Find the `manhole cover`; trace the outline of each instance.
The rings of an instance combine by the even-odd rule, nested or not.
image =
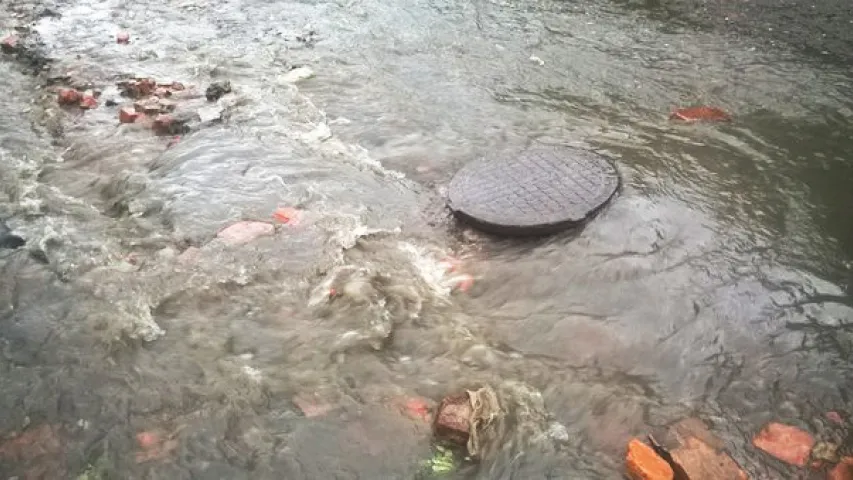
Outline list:
[[[618,173],[613,165],[603,157],[589,151],[563,146],[536,146],[516,154],[493,158],[487,158],[467,164],[453,177],[448,190],[448,204],[452,211],[462,220],[480,229],[495,233],[517,235],[534,235],[551,233],[574,226],[588,219],[614,195],[620,183]]]

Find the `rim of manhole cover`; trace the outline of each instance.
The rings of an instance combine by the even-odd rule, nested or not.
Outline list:
[[[536,235],[552,233],[582,224],[603,207],[615,194],[621,183],[618,171],[608,159],[591,151],[566,146],[538,145],[521,151],[494,157],[487,157],[471,162],[458,171],[448,186],[448,205],[457,217],[477,228],[493,233],[513,235]]]

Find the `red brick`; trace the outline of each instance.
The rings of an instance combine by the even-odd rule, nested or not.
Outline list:
[[[629,442],[626,457],[626,468],[628,476],[633,480],[673,480],[674,474],[672,467],[649,446],[635,438]]]
[[[470,420],[473,413],[468,394],[464,391],[463,393],[446,397],[441,402],[437,410],[434,424],[434,428],[436,436],[443,439],[449,440],[461,445],[466,445],[468,441],[470,433]]]
[[[119,44],[128,44],[130,41],[130,34],[127,32],[119,32],[116,36],[116,42]]]
[[[10,34],[3,39],[0,43],[0,47],[4,53],[13,53],[17,50],[19,39],[16,35]]]
[[[134,123],[138,118],[140,114],[130,107],[124,107],[119,110],[119,119],[120,123]]]
[[[721,109],[716,107],[700,106],[679,109],[672,113],[670,117],[672,119],[690,122],[701,121],[727,121],[731,120],[730,115]]]
[[[747,475],[740,468],[734,460],[725,453],[715,449],[696,437],[690,437],[685,439],[680,447],[671,451],[672,460],[685,472],[688,480],[722,479],[733,480],[747,480]]]
[[[173,122],[173,118],[169,115],[165,114],[160,114],[155,117],[152,127],[156,132],[161,133],[167,133],[169,132]]]
[[[828,473],[827,480],[853,480],[853,457],[846,457]]]
[[[81,95],[79,91],[69,88],[61,88],[58,92],[58,103],[61,105],[74,105],[79,103],[81,99]]]
[[[230,245],[241,245],[252,241],[260,237],[274,235],[275,229],[273,225],[265,222],[249,221],[240,221],[225,228],[217,233],[217,237]]]
[[[815,441],[811,434],[799,428],[779,423],[771,422],[764,427],[753,439],[754,446],[787,463],[799,466],[805,466]]]
[[[87,91],[82,94],[82,96],[80,100],[79,107],[83,109],[92,109],[97,108],[98,102],[93,92],[91,91]]]

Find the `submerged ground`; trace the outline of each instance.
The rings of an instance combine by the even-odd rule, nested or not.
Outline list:
[[[458,470],[458,478],[620,478],[626,440],[687,416],[708,421],[752,478],[791,478],[801,474],[750,447],[750,437],[768,420],[786,421],[821,435],[829,429],[825,412],[853,413],[853,218],[853,112],[850,5],[746,2],[608,2],[415,0],[401,5],[372,1],[267,2],[262,0],[2,2],[0,34],[22,27],[28,55],[1,58],[0,218],[28,243],[19,249],[0,249],[0,434],[16,438],[0,445],[0,476],[26,478],[413,478],[430,449],[429,424],[404,414],[407,398],[433,402],[461,389],[491,384],[511,414],[482,463]],[[458,226],[443,208],[443,190],[455,170],[468,161],[539,141],[590,148],[615,161],[625,186],[611,205],[582,231],[533,242],[491,238]],[[197,87],[185,100],[209,108],[202,92],[213,81],[229,80],[234,91],[220,100],[214,118],[177,139],[118,122],[116,81],[137,74]],[[214,237],[221,228],[240,220],[269,221],[277,206],[301,211],[298,224],[279,224],[274,234],[237,246]],[[103,89],[101,106],[88,112],[57,107],[55,88],[76,82]],[[671,109],[699,104],[721,106],[735,117],[731,123],[686,125],[668,121]],[[149,458],[140,449],[140,431],[169,440]],[[294,83],[293,67],[308,67],[314,76]],[[130,31],[131,44],[116,44],[117,31]],[[464,274],[475,279],[469,291],[458,288]]]

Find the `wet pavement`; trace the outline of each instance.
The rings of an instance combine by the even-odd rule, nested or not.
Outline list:
[[[0,219],[26,244],[0,248],[0,478],[415,478],[432,455],[430,422],[406,411],[413,398],[433,409],[447,395],[491,385],[506,413],[480,441],[481,461],[459,465],[456,478],[620,478],[628,440],[687,417],[702,418],[751,478],[824,478],[824,471],[786,465],[752,446],[753,436],[770,420],[796,425],[850,453],[853,334],[853,248],[852,73],[842,57],[849,42],[849,5],[818,5],[833,21],[816,14],[795,19],[772,8],[722,4],[744,14],[735,30],[711,8],[612,3],[419,1],[402,7],[373,2],[299,3],[253,1],[145,2],[2,3],[0,35],[16,32],[21,46],[0,58],[0,78],[8,90],[0,97]],[[537,141],[591,149],[615,162],[624,183],[617,197],[585,229],[536,240],[505,240],[458,226],[444,206],[445,187],[459,167],[480,157],[523,147]],[[133,77],[183,85],[164,108],[187,129],[164,128],[159,113],[121,124],[121,108],[136,108],[117,86]],[[805,38],[809,27],[824,25],[827,40],[806,49],[757,32],[780,22]],[[733,116],[729,123],[686,123],[668,119],[673,110],[698,105],[718,106]],[[57,105],[58,89],[100,90],[97,108]],[[207,99],[210,85],[227,81],[232,85]],[[840,412],[842,426],[827,419],[827,412]]]

